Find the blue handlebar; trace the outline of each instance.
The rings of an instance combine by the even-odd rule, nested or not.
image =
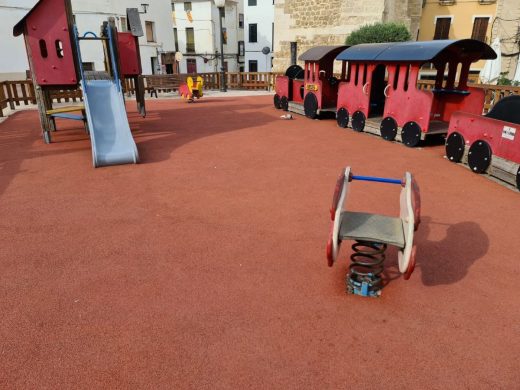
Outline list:
[[[85,38],[90,35],[91,35],[95,38],[97,38],[97,36],[94,32],[90,31],[88,31],[83,34],[83,38]]]
[[[351,178],[353,180],[365,181],[376,182],[402,185],[402,180],[398,179],[385,178],[366,176],[352,175]]]

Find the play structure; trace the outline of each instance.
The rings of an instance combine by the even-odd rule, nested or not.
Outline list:
[[[275,89],[274,104],[276,108],[303,114],[313,119],[323,112],[330,111],[335,113],[338,90],[338,86],[339,80],[334,76],[333,72],[334,58],[348,46],[318,46],[310,49],[303,53],[298,59],[305,62],[304,70],[298,65],[293,65],[288,68],[284,76],[277,76],[275,83]]]
[[[70,0],[40,0],[31,10],[13,29],[14,36],[24,35],[29,62],[37,100],[44,141],[51,143],[51,132],[56,130],[56,118],[70,119],[83,121],[91,139],[93,163],[94,167],[138,162],[138,151],[130,130],[125,105],[122,87],[122,78],[131,77],[136,79],[136,97],[139,112],[145,116],[144,87],[142,80],[138,80],[141,73],[139,46],[136,38],[143,34],[137,9],[128,9],[127,16],[131,32],[118,34],[113,17],[103,24],[99,36],[93,32],[89,31],[80,36],[74,23]],[[80,45],[80,41],[98,41],[104,46],[106,72],[84,72]],[[71,89],[75,91],[78,87],[82,89],[84,105],[53,108],[52,94],[56,91]]]
[[[414,234],[420,223],[420,193],[417,183],[411,174],[406,172],[403,179],[393,179],[365,176],[357,176],[353,174],[351,168],[347,167],[341,173],[337,182],[330,211],[332,223],[327,246],[327,257],[330,268],[336,262],[342,241],[353,240],[351,262],[346,280],[347,293],[370,297],[380,296],[383,285],[382,274],[384,270],[385,252],[389,244],[398,248],[398,257],[399,271],[403,274],[405,279],[409,279],[415,267],[416,257],[416,247],[414,243]],[[400,217],[394,217],[354,211],[348,211],[345,207],[350,185],[354,181],[366,181],[401,186],[400,201]]]
[[[203,80],[201,76],[196,77],[196,81],[194,81],[193,77],[190,76],[186,78],[186,82],[180,85],[179,90],[179,95],[184,99],[188,100],[188,102],[193,102],[197,99],[200,99],[203,95]]]
[[[471,64],[479,60],[496,58],[496,54],[490,46],[478,40],[466,39],[462,40],[444,40],[356,45],[338,50],[332,47],[316,47],[303,54],[300,59],[305,61],[303,111],[308,118],[314,118],[324,111],[335,111],[338,126],[345,128],[350,125],[356,132],[367,131],[381,136],[387,140],[401,140],[406,146],[415,147],[430,134],[447,134],[451,115],[456,111],[462,111],[477,115],[481,114],[484,106],[484,92],[480,89],[469,87],[468,80]],[[290,101],[295,91],[288,76],[280,76],[276,84],[275,107],[284,108],[284,96]],[[417,85],[420,69],[428,64],[437,70],[435,84],[433,90],[418,90]],[[337,54],[336,60],[342,61],[342,69],[339,80],[332,76],[333,54]],[[291,80],[294,87],[296,80]],[[291,96],[287,91],[293,91]]]
[[[449,160],[456,163],[461,162],[468,165],[473,172],[488,174],[515,186],[520,190],[520,131],[516,131],[520,126],[520,96],[510,96],[502,99],[484,116],[465,112],[455,112],[452,116],[450,123],[448,135],[446,142],[446,154]]]

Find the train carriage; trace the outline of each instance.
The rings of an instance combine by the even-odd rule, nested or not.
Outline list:
[[[369,127],[380,130],[369,130],[389,140],[400,138],[405,145],[414,147],[429,134],[447,134],[451,115],[456,111],[462,111],[472,114],[480,115],[483,110],[485,97],[483,90],[467,86],[471,64],[482,59],[495,59],[496,54],[490,46],[480,41],[469,39],[463,40],[441,40],[421,42],[412,42],[369,44],[356,45],[341,52],[336,59],[343,62],[343,70],[348,63],[346,73],[339,85],[337,104],[337,122],[340,127],[346,127],[350,124],[355,131],[363,131],[369,120]],[[433,90],[418,90],[417,84],[421,67],[430,62],[437,70],[435,84]]]
[[[275,107],[305,115],[310,118],[314,119],[322,112],[328,111],[335,112],[338,93],[338,87],[339,81],[334,75],[333,71],[334,61],[337,55],[349,46],[318,46],[310,49],[303,53],[298,59],[305,62],[304,69],[297,65],[293,65],[287,69],[285,76],[277,76],[275,84],[275,90],[274,103]]]
[[[512,95],[499,100],[491,110],[484,116],[463,112],[455,112],[451,118],[446,145],[446,155],[449,160],[456,163],[462,162],[468,165],[473,172],[488,174],[517,187],[520,191],[520,129],[520,96]]]

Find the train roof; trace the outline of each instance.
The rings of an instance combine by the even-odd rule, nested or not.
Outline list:
[[[325,56],[331,55],[335,56],[345,49],[349,47],[345,45],[341,45],[339,46],[319,46],[313,47],[305,52],[299,56],[299,60],[306,61],[318,61],[322,60]]]
[[[392,43],[361,44],[348,48],[340,53],[335,59],[345,61],[363,61],[370,62],[374,61],[383,62],[427,62],[432,61],[444,55],[452,57],[459,57],[467,55],[471,55],[474,61],[482,59],[493,59],[497,58],[497,54],[490,46],[483,42],[472,39],[464,39],[460,40],[442,40]]]

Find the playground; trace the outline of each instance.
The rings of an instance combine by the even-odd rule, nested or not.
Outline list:
[[[125,104],[141,163],[92,169],[91,141],[80,122],[57,118],[50,145],[42,141],[38,111],[19,111],[0,124],[0,214],[1,218],[0,275],[0,385],[9,388],[123,387],[176,388],[515,388],[520,380],[516,355],[520,349],[517,289],[519,243],[518,193],[446,160],[443,143],[412,148],[371,135],[342,129],[325,120],[315,121],[297,115],[293,120],[280,120],[281,111],[272,109],[272,96],[217,98],[207,96],[193,104],[177,99],[147,101],[147,118],[141,118],[134,101]],[[329,206],[337,175],[348,164],[358,174],[400,178],[405,171],[412,172],[421,186],[422,222],[416,234],[417,265],[409,281],[397,269],[397,250],[389,248],[385,265],[383,294],[377,300],[344,294],[350,247],[345,245],[334,268],[327,267],[325,249],[330,222]],[[399,188],[359,182],[348,200],[356,208],[395,216],[399,211]]]

